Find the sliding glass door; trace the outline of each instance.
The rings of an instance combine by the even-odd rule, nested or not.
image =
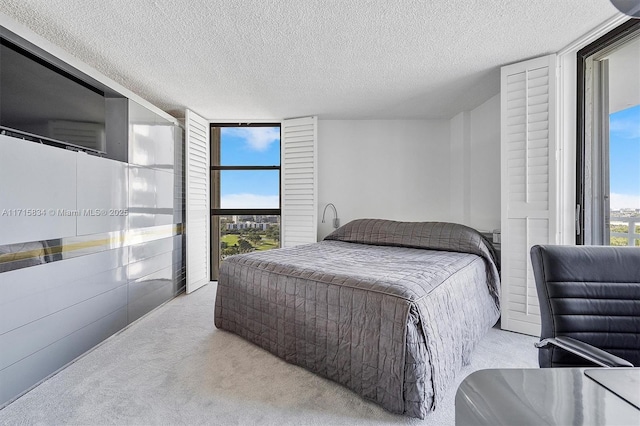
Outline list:
[[[582,70],[582,96],[580,106],[583,110],[579,127],[577,209],[579,220],[577,224],[577,243],[582,244],[640,246],[640,23],[631,21],[579,52],[579,74]]]

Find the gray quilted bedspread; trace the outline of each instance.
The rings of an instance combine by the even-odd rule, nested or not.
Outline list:
[[[498,319],[498,272],[489,247],[477,231],[456,224],[424,222],[412,223],[362,219],[348,223],[319,243],[228,257],[221,265],[215,307],[215,326],[233,332],[286,360],[344,385],[366,398],[376,402],[391,412],[422,418],[435,407],[457,372],[467,363],[476,344]]]

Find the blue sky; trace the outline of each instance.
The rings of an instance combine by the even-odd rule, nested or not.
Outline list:
[[[611,209],[628,208],[640,208],[640,104],[632,107],[610,114],[610,181]]]
[[[280,127],[221,127],[221,165],[280,165]],[[221,171],[221,208],[279,208],[279,173],[276,169],[266,171]]]

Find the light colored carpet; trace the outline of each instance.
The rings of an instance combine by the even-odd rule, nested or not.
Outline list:
[[[222,425],[366,425],[403,425],[407,424],[450,425],[454,423],[454,396],[459,383],[469,374],[478,369],[497,368],[537,367],[537,355],[533,337],[492,329],[476,350],[471,365],[465,368],[451,387],[441,406],[423,421],[389,413],[345,388],[286,362],[228,332],[217,330],[213,324],[213,309],[216,285],[210,284],[190,295],[182,295],[146,316],[0,411],[0,425],[79,424],[194,425],[199,424]]]

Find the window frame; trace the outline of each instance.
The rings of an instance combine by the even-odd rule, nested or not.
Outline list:
[[[629,19],[614,29],[581,49],[577,53],[577,107],[576,140],[576,196],[575,200],[576,212],[576,226],[575,245],[585,245],[585,222],[586,166],[586,139],[587,125],[586,116],[588,99],[587,95],[588,87],[587,63],[590,58],[620,42],[640,30],[640,19]]]
[[[217,281],[219,274],[220,244],[220,216],[243,215],[273,215],[282,216],[282,179],[281,160],[279,165],[221,165],[221,145],[220,128],[225,127],[239,128],[244,127],[278,127],[280,131],[280,153],[282,157],[282,126],[280,122],[258,123],[210,123],[211,158],[210,163],[211,183],[210,187],[211,215],[211,281]],[[260,170],[277,170],[279,174],[279,208],[275,209],[269,208],[245,209],[236,208],[228,209],[220,208],[220,171],[227,170],[251,171]],[[282,232],[282,226],[279,231]]]

